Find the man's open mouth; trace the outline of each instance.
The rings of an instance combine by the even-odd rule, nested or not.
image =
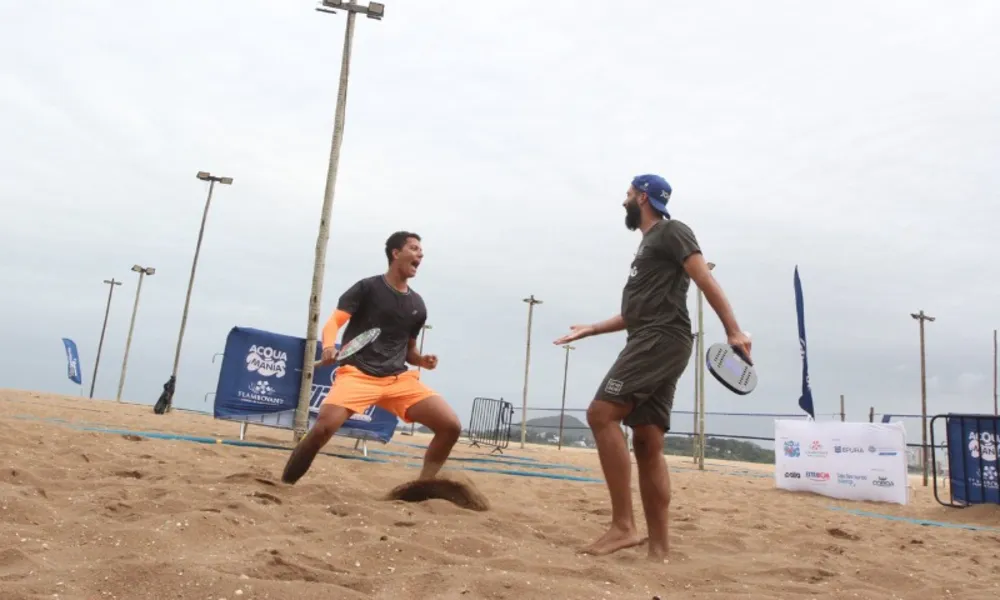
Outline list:
[[[415,269],[419,268],[420,262],[419,260],[415,260],[411,262],[412,267]]]

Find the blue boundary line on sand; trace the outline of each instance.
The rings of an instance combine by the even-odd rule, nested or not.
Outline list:
[[[519,471],[507,469],[493,469],[482,467],[450,467],[450,470],[459,470],[488,473],[493,473],[517,476],[554,479],[594,483],[603,483],[605,480],[581,476],[552,473],[525,471]],[[412,468],[419,468],[423,465],[416,463],[405,463],[405,466]]]
[[[1000,532],[1000,528],[988,526],[947,522],[920,519],[886,514],[835,506],[826,506],[828,510],[850,514],[857,516],[875,518],[892,521],[909,523],[924,526],[942,527],[943,528],[982,531]]]
[[[533,468],[570,470],[580,472],[585,472],[590,470],[573,465],[554,463],[546,463],[536,462],[528,464],[521,462],[495,458],[477,457],[457,457],[453,456],[448,459],[450,461],[492,463],[530,467]],[[375,449],[368,449],[369,453],[408,458],[416,458],[413,454]]]
[[[528,457],[524,457],[509,455],[503,455],[505,459],[535,463],[539,462],[538,459]],[[418,444],[396,440],[391,440],[390,443],[422,449],[426,449],[428,445]]]

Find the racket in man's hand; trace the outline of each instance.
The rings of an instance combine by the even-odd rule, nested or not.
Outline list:
[[[364,347],[373,342],[380,334],[380,328],[376,327],[365,331],[351,339],[348,343],[342,346],[339,352],[328,361],[325,349],[323,359],[315,363],[315,366],[320,366],[342,361],[344,359],[356,353]]]
[[[724,387],[739,395],[747,395],[755,389],[758,381],[756,371],[749,358],[739,346],[726,343],[716,343],[709,347],[705,357],[708,370]]]

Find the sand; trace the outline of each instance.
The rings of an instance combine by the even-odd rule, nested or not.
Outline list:
[[[706,472],[694,471],[690,458],[668,457],[674,482],[670,558],[666,564],[650,564],[642,547],[607,557],[578,556],[576,550],[603,533],[610,510],[604,484],[460,470],[469,467],[542,472],[543,468],[454,460],[445,471],[470,480],[489,500],[490,510],[473,512],[441,499],[415,503],[384,500],[390,489],[416,476],[422,450],[406,444],[425,444],[430,437],[396,435],[392,444],[369,447],[406,456],[370,454],[384,463],[320,455],[309,473],[294,487],[279,482],[287,451],[159,439],[83,428],[155,431],[236,439],[239,425],[192,413],[153,414],[151,407],[0,389],[0,599],[88,599],[175,598],[213,600],[392,598],[620,599],[683,598],[967,598],[996,594],[1000,583],[1000,519],[995,506],[961,510],[941,507],[915,479],[911,506],[848,502],[776,490],[768,466],[709,461]],[[502,458],[526,458],[583,469],[551,468],[543,472],[602,479],[594,451],[533,446],[522,450],[514,442]],[[835,511],[828,507],[843,507],[906,517],[992,526],[984,531],[926,526]],[[248,439],[290,446],[290,432],[251,426]],[[488,452],[461,441],[455,457],[489,458]],[[356,458],[351,440],[337,439],[327,450]],[[634,504],[642,522],[637,489]]]

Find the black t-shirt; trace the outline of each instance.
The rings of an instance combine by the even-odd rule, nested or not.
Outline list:
[[[636,252],[623,292],[621,311],[630,338],[637,334],[642,335],[655,332],[681,335],[688,339],[691,335],[691,324],[687,308],[687,294],[691,280],[684,269],[683,263],[692,253],[701,252],[695,235],[687,225],[674,219],[662,219],[645,233]]]
[[[405,293],[395,289],[386,281],[384,275],[376,275],[359,280],[340,297],[337,308],[351,315],[341,343],[346,344],[357,335],[373,327],[379,327],[382,331],[376,340],[344,360],[342,364],[352,365],[368,375],[381,377],[397,375],[408,370],[405,362],[409,341],[418,337],[427,317],[426,308],[421,296],[411,288]]]

